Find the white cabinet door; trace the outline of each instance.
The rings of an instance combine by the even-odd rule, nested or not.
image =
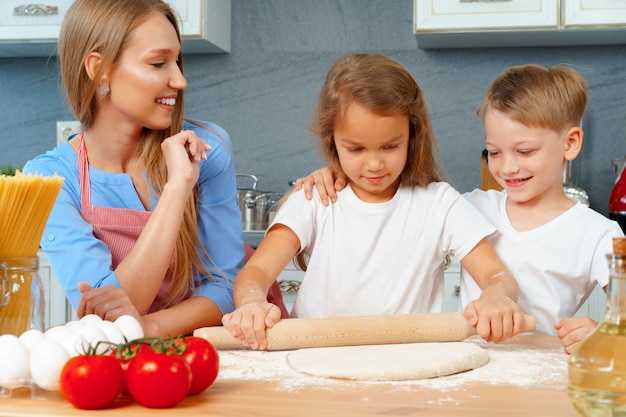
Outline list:
[[[1,0],[0,5],[0,57],[50,56],[56,54],[56,47],[62,21],[68,9],[74,0],[49,0],[37,3],[21,0]],[[231,0],[170,0],[168,1],[179,14],[181,21],[181,31],[184,53],[230,53],[231,37]]]

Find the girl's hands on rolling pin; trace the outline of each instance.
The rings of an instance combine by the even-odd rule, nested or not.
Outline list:
[[[254,302],[243,305],[231,313],[225,314],[222,319],[223,326],[235,337],[239,338],[243,345],[255,349],[263,350],[267,348],[267,342],[265,330],[271,327],[282,318],[280,310],[276,305],[266,302],[258,303]]]
[[[185,184],[190,190],[199,178],[199,166],[198,161],[207,159],[206,152],[212,149],[206,142],[196,136],[195,132],[191,130],[184,130],[164,140],[161,144],[161,148],[164,154],[168,172],[168,183],[179,184]]]

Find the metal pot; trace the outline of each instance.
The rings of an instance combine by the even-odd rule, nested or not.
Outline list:
[[[267,228],[269,219],[268,219],[270,208],[282,197],[281,193],[262,191],[256,189],[258,181],[257,177],[251,174],[235,174],[239,177],[246,177],[252,180],[251,188],[238,188],[238,193],[240,210],[242,214],[242,228],[244,231],[257,230],[264,230]]]

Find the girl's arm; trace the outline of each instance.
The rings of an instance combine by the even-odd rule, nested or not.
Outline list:
[[[487,239],[483,238],[468,255],[460,261],[463,266],[475,280],[482,290],[480,298],[471,302],[466,306],[464,314],[471,324],[475,326],[478,334],[485,340],[493,342],[501,342],[519,333],[523,320],[523,314],[517,303],[519,292],[518,283],[506,268]]]
[[[243,344],[254,349],[264,349],[268,346],[265,334],[265,329],[274,325],[281,317],[280,309],[267,301],[268,290],[288,263],[300,251],[300,241],[296,234],[287,226],[280,224],[275,224],[268,232],[250,259],[244,266],[236,278],[234,284],[234,299],[237,310],[224,316],[222,320],[223,325],[230,331],[233,336],[240,338]]]

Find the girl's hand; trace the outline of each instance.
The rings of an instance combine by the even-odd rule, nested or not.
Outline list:
[[[484,290],[480,298],[469,303],[466,307],[464,313],[470,324],[476,327],[477,334],[485,340],[490,342],[499,343],[504,341],[518,334],[522,328],[523,320],[523,314],[517,303],[507,296],[503,295],[490,295]]]
[[[313,186],[316,186],[319,195],[324,206],[329,204],[328,199],[330,199],[333,203],[336,202],[337,196],[336,191],[339,191],[346,187],[347,183],[347,177],[342,173],[337,171],[330,167],[324,167],[313,172],[306,177],[296,179],[295,189],[298,190],[304,188],[306,198],[310,200],[312,197],[312,192]]]
[[[211,150],[211,147],[205,142],[196,136],[193,130],[184,130],[164,140],[161,144],[161,148],[164,154],[168,173],[168,183],[181,184],[185,185],[190,190],[197,181],[199,177],[199,168],[198,161],[207,159],[206,152]]]
[[[244,346],[248,346],[253,349],[263,350],[267,348],[267,342],[265,333],[265,329],[273,327],[274,324],[280,320],[281,312],[277,306],[270,303],[264,302],[262,303],[252,303],[246,304],[234,311],[223,316],[222,321],[225,328],[235,337],[239,338]]]
[[[571,354],[579,343],[597,327],[598,323],[590,318],[588,317],[575,317],[564,319],[557,323],[554,327],[557,332],[566,353]]]

